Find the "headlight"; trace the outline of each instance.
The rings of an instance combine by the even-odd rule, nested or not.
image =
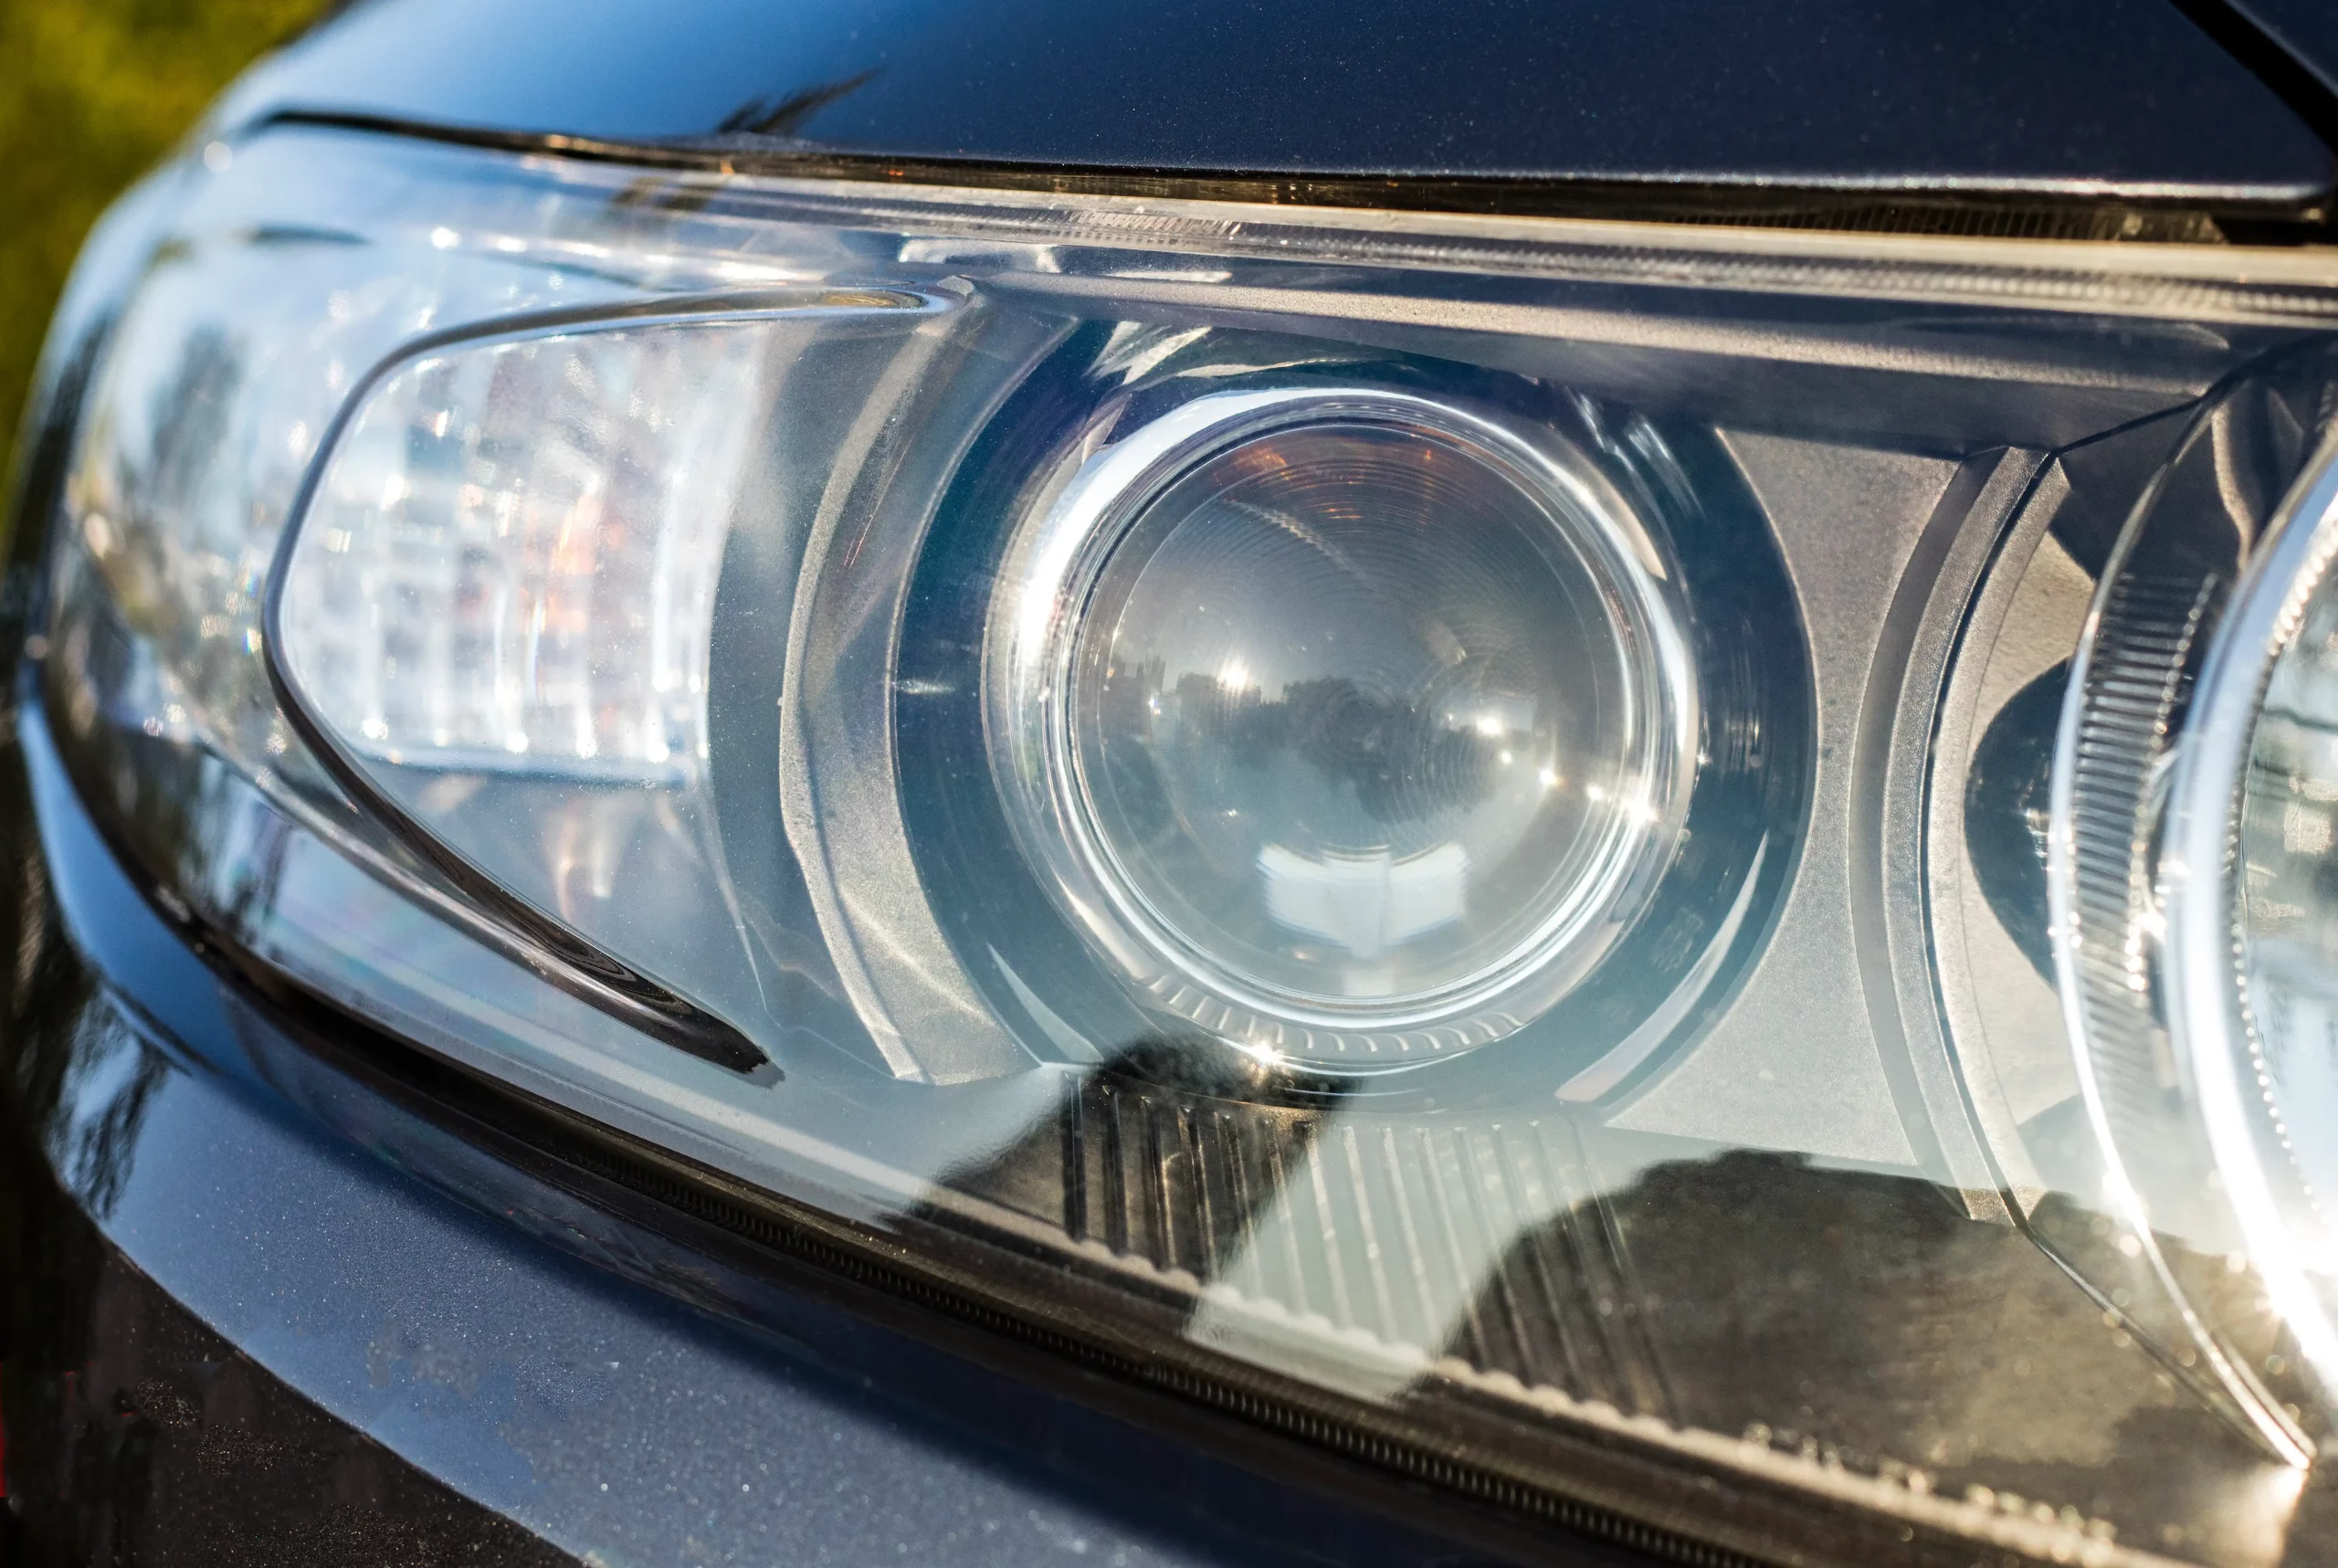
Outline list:
[[[57,514],[40,737],[173,917],[266,973],[598,1128],[712,1212],[1066,1351],[1382,1465],[1622,1537],[1638,1524],[1779,1558],[2272,1561],[2305,1551],[2338,1352],[2333,1295],[2334,662],[2332,279],[2321,257],[1789,237],[1085,200],[630,170],[279,127],[153,194],[148,266],[107,327]]]

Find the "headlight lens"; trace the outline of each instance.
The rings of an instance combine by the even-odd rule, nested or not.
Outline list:
[[[1403,1064],[1514,1033],[1577,980],[1636,910],[1651,850],[1677,832],[1695,725],[1693,679],[1652,541],[1589,461],[1539,450],[1496,426],[1424,399],[1328,391],[1206,395],[1095,455],[1014,549],[994,628],[990,726],[1031,847],[1058,880],[1058,897],[1144,998],[1265,1058],[1359,1069]]]
[[[2301,974],[2285,935],[2312,916],[2308,883],[2269,856],[2266,791],[2279,792],[2271,844],[2308,845],[2312,818],[2295,796],[2314,787],[2299,746],[2300,626],[2320,574],[2309,551],[2326,501],[2327,463],[2310,463],[2333,408],[2332,362],[2318,349],[2287,354],[2205,405],[2111,547],[2075,659],[2055,760],[2050,859],[2056,954],[2088,1119],[2109,1163],[2101,1201],[2133,1226],[2125,1251],[2147,1268],[2129,1287],[2185,1365],[2214,1369],[2210,1391],[2280,1449],[2304,1456],[2321,1426],[2297,1363],[2336,1371],[2324,1310],[2305,1282],[2322,1248],[2308,1173],[2325,1129],[2312,1102],[2317,1049],[2287,1032],[2288,993],[2268,963]],[[2059,1237],[2057,1249],[2107,1292],[2122,1270],[2078,1237]]]
[[[897,1268],[1364,1455],[1520,1497],[1564,1497],[1751,1551],[1852,1562],[1902,1549],[2270,1563],[2306,1537],[2298,1472],[2328,1429],[2319,1196],[2326,1184],[2327,508],[2333,293],[2319,259],[2098,250],[2063,263],[2007,248],[1272,213],[674,174],[279,128],[185,183],[108,335],[59,509],[44,691],[61,760],[120,845],[205,934],[447,1058],[785,1204]]]
[[[2280,629],[2247,761],[2240,802],[2233,892],[2240,997],[2268,1109],[2285,1131],[2298,1177],[2310,1194],[2337,1192],[2338,1079],[2333,1079],[2333,1003],[2338,1003],[2338,880],[2332,877],[2332,807],[2338,803],[2338,595],[2329,576],[2326,538],[2282,598]],[[2338,1255],[2323,1225],[2300,1235],[2301,1259],[2316,1277],[2338,1279]]]
[[[2289,523],[2311,541],[2290,582],[2258,591],[2280,598],[2259,711],[2242,769],[2228,893],[2239,1018],[2234,1077],[2280,1152],[2279,1194],[2268,1192],[2279,1230],[2259,1227],[2252,1249],[2280,1255],[2295,1268],[2291,1280],[2311,1287],[2295,1304],[2308,1353],[2338,1371],[2338,1336],[2305,1310],[2309,1300],[2326,1312],[2338,1279],[2338,1241],[2323,1211],[2324,1194],[2338,1194],[2338,877],[2333,877],[2332,813],[2338,801],[2338,597],[2328,570],[2336,531],[2327,511],[2321,517],[2293,517]]]
[[[2148,1124],[2113,1100],[2134,1096],[2130,1036],[2163,1052],[2150,1110],[2180,1119],[2192,1163],[2213,1170],[2191,1193],[2155,1169],[2136,1181],[2133,1203],[2192,1249],[2252,1261],[2265,1295],[2240,1304],[2193,1288],[2201,1347],[2279,1412],[2298,1415],[2297,1382],[2287,1363],[2304,1360],[2316,1387],[2338,1374],[2338,1258],[2327,1214],[2338,1110],[2330,1002],[2338,976],[2329,939],[2338,886],[2328,874],[2333,773],[2330,560],[2338,544],[2338,474],[2327,432],[2333,383],[2317,357],[2271,384],[2288,396],[2231,397],[2207,421],[2225,505],[2186,527],[2150,510],[2133,522],[2103,620],[2122,663],[2162,672],[2164,726],[2176,734],[2156,883],[2128,942],[2130,984],[2164,990],[2164,1010],[2097,1034],[2096,1091],[2108,1135],[2130,1147]],[[2188,593],[2181,637],[2162,647],[2155,667],[2124,649],[2152,646],[2142,627],[2171,620],[2165,608]],[[2256,479],[2269,447],[2286,468],[2317,446],[2303,479],[2285,498]],[[2100,695],[2071,716],[2078,733],[2114,733]],[[2093,833],[2073,827],[2072,848],[2103,860]],[[2073,927],[2082,941],[2111,924]]]

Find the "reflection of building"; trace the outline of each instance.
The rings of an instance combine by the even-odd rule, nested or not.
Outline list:
[[[1461,845],[1448,843],[1399,861],[1386,849],[1353,855],[1334,852],[1316,860],[1277,845],[1265,846],[1257,861],[1270,916],[1285,927],[1337,943],[1356,958],[1368,961],[1419,933],[1462,918],[1469,871],[1468,855]]]

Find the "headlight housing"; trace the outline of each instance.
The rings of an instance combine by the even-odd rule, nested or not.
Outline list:
[[[1856,1560],[1887,1549],[2267,1562],[2304,1538],[2298,1484],[2328,1424],[2310,1149],[2321,969],[2322,657],[2333,281],[2317,258],[2259,258],[2247,280],[2212,253],[1806,238],[1083,200],[679,174],[279,127],[155,195],[148,266],[106,332],[58,514],[42,698],[62,764],[177,919],[418,1047],[797,1213],[969,1303],[1386,1464],[1761,1552]],[[2270,1098],[2243,1092],[2270,1051],[2302,1064]]]

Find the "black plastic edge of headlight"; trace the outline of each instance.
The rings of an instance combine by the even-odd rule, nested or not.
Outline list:
[[[280,108],[224,131],[231,139],[256,135],[273,126],[304,126],[384,134],[501,152],[622,163],[654,174],[713,173],[1095,196],[1233,202],[1283,205],[1949,237],[2208,245],[2308,245],[2338,241],[2338,214],[2324,205],[2202,205],[2196,198],[2088,191],[1955,187],[1794,186],[1765,183],[1551,181],[1497,176],[1366,176],[1269,171],[1220,174],[1152,168],[1065,167],[981,160],[905,159],[805,149],[747,136],[638,142],[442,124],[331,109]],[[2338,125],[2338,94],[2333,101],[2315,122]],[[655,205],[658,193],[648,187],[637,199]]]

